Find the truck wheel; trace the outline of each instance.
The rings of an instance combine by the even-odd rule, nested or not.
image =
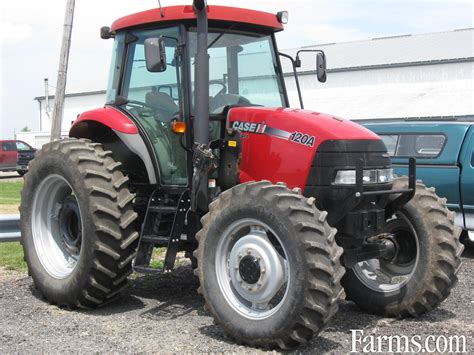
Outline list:
[[[340,263],[341,248],[335,243],[335,230],[328,225],[325,212],[321,212],[315,207],[313,198],[308,199],[282,185],[272,185],[268,180],[239,185],[221,194],[210,206],[210,212],[201,219],[203,227],[197,234],[199,245],[196,254],[198,261],[197,275],[200,281],[199,292],[204,296],[207,308],[226,333],[239,341],[253,346],[291,348],[305,343],[321,330],[338,309],[337,301],[344,292],[339,283],[344,271]]]
[[[120,169],[121,164],[112,158],[112,152],[103,150],[100,144],[84,140],[68,139],[47,144],[36,155],[25,178],[20,210],[21,216],[20,223],[24,252],[29,271],[37,288],[48,301],[63,307],[93,308],[113,299],[127,284],[126,278],[131,272],[131,264],[136,252],[138,237],[134,224],[137,216],[132,207],[133,196],[129,191],[127,185],[128,178],[123,175]]]
[[[446,200],[438,197],[432,188],[428,188],[420,182],[417,183],[415,196],[391,219],[387,221],[384,232],[394,241],[397,248],[396,256],[392,260],[374,259],[358,263],[352,269],[347,270],[342,282],[348,299],[352,300],[361,308],[369,312],[394,317],[419,316],[432,310],[448,297],[450,291],[457,281],[457,273],[461,264],[460,256],[464,247],[459,242],[460,229],[454,225],[454,213],[449,211],[446,206]],[[404,189],[408,187],[408,179],[404,177],[394,181],[394,189]]]

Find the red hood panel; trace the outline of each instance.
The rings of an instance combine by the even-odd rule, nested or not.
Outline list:
[[[229,113],[229,119],[230,125],[242,131],[243,140],[241,171],[241,182],[256,180],[269,180],[274,183],[282,181],[287,183],[291,188],[296,187],[304,188],[309,170],[316,150],[321,143],[328,140],[376,140],[380,139],[377,135],[356,123],[329,115],[300,109],[248,107],[232,108]]]

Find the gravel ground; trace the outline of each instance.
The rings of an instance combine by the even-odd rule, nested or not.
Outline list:
[[[94,311],[67,311],[43,302],[33,287],[32,280],[23,274],[0,270],[0,353],[47,352],[237,352],[255,352],[255,349],[237,345],[225,336],[220,328],[213,324],[212,318],[203,310],[203,300],[196,292],[198,282],[189,267],[180,267],[170,275],[148,276],[137,276],[130,282],[131,288],[125,292],[123,298],[115,303]],[[298,350],[305,353],[340,352],[351,352],[351,329],[363,329],[365,334],[384,335],[446,335],[465,335],[467,339],[467,353],[474,353],[474,249],[469,249],[463,255],[464,265],[459,275],[459,282],[452,294],[439,308],[420,319],[395,320],[364,314],[351,302],[341,302],[339,312],[332,320],[326,329],[306,347]]]

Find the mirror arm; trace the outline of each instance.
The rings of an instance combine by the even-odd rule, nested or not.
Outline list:
[[[303,53],[305,52],[318,53],[322,55],[324,63],[325,61],[326,63],[326,58],[325,54],[323,50],[315,49],[300,49],[302,50],[298,50],[296,56],[296,61],[299,66],[297,67],[301,66],[301,61],[299,57],[299,54],[303,52]],[[319,81],[324,82],[327,80],[325,78],[324,81],[318,79]]]
[[[315,49],[302,49],[298,50],[298,51],[296,55],[297,58],[299,58],[299,54],[303,52],[312,52],[321,53],[325,58],[325,54],[323,50]]]
[[[304,109],[304,107],[301,90],[300,87],[299,79],[297,71],[298,63],[299,58],[297,53],[297,59],[295,60],[294,58],[287,54],[280,52],[278,54],[283,57],[287,58],[291,61],[297,89],[300,105],[301,109]]]

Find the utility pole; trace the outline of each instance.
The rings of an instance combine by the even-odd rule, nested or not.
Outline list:
[[[49,121],[51,121],[51,110],[49,100],[49,79],[47,78],[44,79],[45,95],[45,110],[46,116],[47,116]],[[42,131],[42,119],[40,119],[40,131]]]
[[[69,54],[71,41],[72,30],[74,14],[75,0],[67,0],[65,19],[62,42],[59,65],[53,113],[51,132],[51,141],[53,141],[61,138],[61,127],[64,108],[64,102],[66,85]]]

